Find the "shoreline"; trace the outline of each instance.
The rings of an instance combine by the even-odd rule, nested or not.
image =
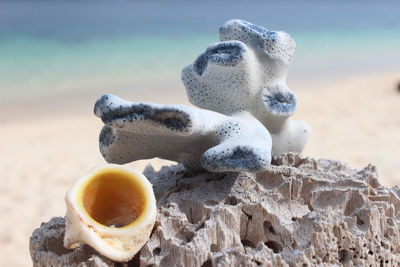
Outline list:
[[[191,105],[188,100],[185,89],[179,75],[163,75],[154,80],[149,77],[141,77],[137,79],[127,78],[115,86],[101,86],[95,89],[92,85],[89,89],[79,90],[79,85],[69,91],[26,97],[22,97],[17,100],[16,96],[0,101],[0,125],[8,124],[14,121],[26,121],[72,117],[93,116],[93,104],[100,96],[106,93],[114,94],[130,101],[143,102],[153,102],[161,104],[180,104]],[[319,93],[337,87],[350,81],[369,79],[371,77],[394,77],[400,70],[396,72],[393,69],[376,72],[365,71],[358,74],[354,73],[336,73],[331,76],[320,76],[310,79],[310,71],[303,77],[295,77],[291,79],[293,70],[289,72],[288,86],[296,95],[300,95],[306,92],[314,91]],[[400,82],[400,76],[393,81],[395,87],[397,82]],[[81,84],[82,88],[85,88],[85,84]],[[301,102],[301,97],[298,96],[299,102]],[[297,109],[301,112],[301,106]],[[25,112],[29,109],[29,113]]]

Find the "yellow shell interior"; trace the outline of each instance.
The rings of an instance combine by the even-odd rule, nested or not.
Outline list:
[[[77,194],[78,200],[88,215],[95,221],[103,226],[112,227],[126,227],[138,222],[146,207],[146,191],[139,177],[123,170],[115,168],[106,168],[97,172],[81,186],[81,190]]]

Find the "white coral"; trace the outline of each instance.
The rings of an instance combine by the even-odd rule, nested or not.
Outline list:
[[[158,157],[183,163],[188,168],[194,170],[205,169],[212,172],[233,171],[260,171],[268,169],[271,159],[271,139],[270,135],[263,125],[247,112],[242,112],[228,116],[208,110],[194,108],[182,105],[162,105],[151,103],[136,103],[125,101],[113,95],[104,95],[96,102],[95,113],[105,124],[100,135],[100,150],[107,162],[122,164],[141,159],[147,159]]]
[[[220,29],[220,38],[222,42],[216,43],[208,47],[205,52],[198,57],[193,64],[184,68],[182,72],[182,80],[185,85],[190,102],[199,107],[230,115],[242,111],[248,111],[262,123],[269,131],[272,137],[272,155],[290,151],[301,152],[306,144],[311,131],[310,127],[304,122],[293,122],[289,118],[297,110],[297,100],[295,95],[286,85],[287,70],[295,48],[295,43],[287,33],[281,32],[269,31],[261,27],[242,20],[229,20]]]

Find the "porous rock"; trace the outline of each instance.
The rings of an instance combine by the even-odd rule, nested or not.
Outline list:
[[[387,188],[379,184],[375,167],[370,165],[360,170],[351,168],[346,164],[337,161],[303,158],[293,153],[274,158],[273,165],[266,171],[258,174],[244,173],[229,173],[223,174],[201,173],[190,176],[181,165],[163,168],[157,173],[150,167],[145,170],[145,174],[153,184],[158,205],[158,217],[150,239],[136,257],[141,266],[312,266],[320,265],[371,266],[398,266],[400,262],[400,191],[398,187]],[[62,242],[61,238],[50,246],[44,246],[49,238],[58,239],[47,232],[54,231],[58,235],[62,235],[62,219],[53,219],[36,231],[31,239],[31,253],[33,260],[40,263],[40,257],[47,257],[55,262],[75,253],[57,249]],[[77,264],[88,259],[70,258],[68,264]],[[48,227],[55,220],[59,220],[57,231]]]
[[[53,217],[49,222],[43,223],[39,228],[34,231],[30,239],[30,245],[29,245],[33,266],[69,266],[92,267],[96,266],[101,267],[112,266],[115,264],[110,260],[101,256],[93,249],[86,245],[82,245],[73,250],[66,249],[63,245],[63,241],[65,230],[65,219],[60,217]]]

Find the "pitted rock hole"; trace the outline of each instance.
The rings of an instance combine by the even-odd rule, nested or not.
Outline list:
[[[206,221],[202,221],[196,228],[195,231],[198,231],[204,228],[205,226]]]
[[[264,231],[265,236],[268,236],[269,233],[275,235],[276,235],[276,233],[270,221],[266,221],[263,223]]]
[[[204,262],[201,266],[202,267],[212,267],[212,262],[209,258],[208,260]]]
[[[356,224],[357,228],[358,228],[363,231],[368,231],[370,225],[369,218],[369,211],[364,209],[362,209],[355,214],[356,218]]]
[[[232,206],[236,206],[238,203],[238,201],[236,197],[234,196],[227,196],[225,199],[224,204],[230,205]]]
[[[210,245],[210,251],[213,252],[218,252],[218,246],[217,245],[213,243],[213,244]]]
[[[347,249],[343,249],[339,251],[338,255],[338,259],[340,263],[344,264],[349,262],[350,258],[350,251],[346,250]]]
[[[153,251],[153,255],[156,256],[160,255],[161,251],[161,248],[160,247],[156,247]]]
[[[183,240],[187,243],[191,242],[193,238],[195,235],[196,234],[190,231],[185,231],[187,232],[183,233],[182,238],[183,236],[182,240]]]
[[[242,239],[241,242],[244,248],[245,247],[249,247],[254,248],[256,247],[252,241],[246,239]]]
[[[198,224],[199,222],[199,225],[203,222],[208,220],[210,217],[210,209],[201,204],[200,204],[196,202],[192,205],[188,205],[189,207],[185,210],[185,214],[189,223],[194,224]]]
[[[357,224],[360,228],[361,227],[366,223],[359,217],[361,216],[357,216]]]
[[[180,240],[180,242],[178,243],[185,244],[190,243],[193,239],[196,233],[186,228],[182,228],[176,232],[176,238]]]
[[[363,197],[359,192],[355,191],[350,191],[350,198],[348,199],[344,213],[347,217],[348,216],[354,212],[356,210],[362,207],[365,203],[366,202]]]
[[[270,240],[270,241],[265,242],[265,244],[268,248],[272,249],[274,253],[278,253],[282,251],[283,249],[282,245],[281,245],[278,243],[274,241]]]

